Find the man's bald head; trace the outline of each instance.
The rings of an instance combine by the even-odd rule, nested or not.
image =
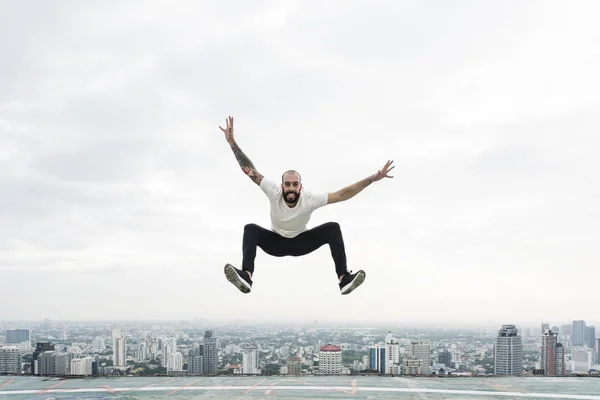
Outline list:
[[[283,173],[281,186],[282,190],[282,196],[284,200],[288,205],[293,206],[299,201],[300,195],[302,187],[300,174],[294,170],[289,170]]]

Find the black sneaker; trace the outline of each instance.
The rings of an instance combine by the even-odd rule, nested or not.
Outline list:
[[[348,271],[342,278],[341,282],[339,284],[340,290],[342,295],[346,295],[350,293],[359,286],[363,283],[366,277],[366,273],[360,269],[357,273],[352,274],[352,271]]]
[[[250,277],[246,271],[238,269],[234,267],[229,263],[225,265],[224,270],[227,279],[243,293],[250,293],[252,286],[252,281]]]

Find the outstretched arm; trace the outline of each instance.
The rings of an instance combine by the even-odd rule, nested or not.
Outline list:
[[[251,161],[243,152],[240,148],[234,140],[230,145],[241,168],[244,173],[254,182],[259,186],[264,176],[258,172],[255,167]]]
[[[328,194],[328,204],[336,203],[350,199],[363,190],[372,183],[380,180],[385,177],[389,178],[393,178],[393,176],[389,176],[388,172],[392,170],[395,166],[390,167],[393,161],[388,161],[384,167],[376,173],[351,185],[337,191]]]
[[[253,164],[240,148],[235,141],[233,131],[233,117],[230,116],[226,121],[226,128],[219,127],[225,134],[226,139],[230,146],[243,172],[254,182],[259,186],[264,176],[258,172]]]

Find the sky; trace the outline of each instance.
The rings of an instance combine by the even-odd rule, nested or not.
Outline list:
[[[0,2],[0,246],[0,320],[174,319],[217,318],[247,320],[334,320],[440,324],[549,322],[551,326],[579,319],[598,324],[600,210],[598,176],[600,169],[600,31],[598,2],[520,1],[300,1],[274,0],[79,2]],[[349,296],[341,296],[328,245],[306,256],[274,258],[258,249],[252,294],[243,295],[224,278],[224,264],[240,266],[243,226],[251,222],[269,228],[269,203],[263,192],[242,173],[219,127],[229,115],[234,116],[236,141],[262,174],[276,181],[287,168],[300,171],[306,192],[333,192],[375,173],[389,160],[394,160],[393,178],[378,181],[348,201],[315,210],[308,228],[330,221],[341,224],[350,271],[365,270],[366,282]]]

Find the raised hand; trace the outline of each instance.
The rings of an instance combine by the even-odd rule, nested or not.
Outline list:
[[[219,126],[219,128],[225,133],[225,137],[231,148],[243,172],[254,182],[258,185],[260,185],[263,178],[262,174],[258,172],[250,159],[243,152],[235,141],[234,136],[234,126],[233,117],[229,116],[226,120],[226,128]]]
[[[394,177],[387,174],[396,166],[392,166],[390,165],[394,162],[392,160],[388,160],[382,169],[372,176],[372,180],[373,182],[378,181],[385,177],[388,178],[392,178]]]
[[[233,144],[235,141],[234,137],[233,118],[234,117],[230,116],[226,120],[226,128],[222,128],[220,125],[219,127],[225,134],[226,139],[229,144]]]

